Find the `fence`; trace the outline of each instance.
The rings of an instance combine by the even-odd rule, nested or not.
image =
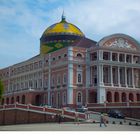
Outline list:
[[[55,115],[56,114],[63,114],[61,115],[69,117],[71,118],[75,118],[76,114],[78,114],[78,117],[83,120],[84,119],[86,119],[86,114],[78,112],[67,110],[63,109],[59,109],[46,107],[44,106],[45,107],[36,106],[29,104],[25,105],[25,104],[14,103],[16,104],[7,104],[9,105],[5,104],[0,106],[0,110],[3,109],[1,110],[8,109],[17,109],[15,108],[19,109],[23,109],[29,111],[29,110],[32,111],[41,112],[45,112],[50,114],[50,113]]]

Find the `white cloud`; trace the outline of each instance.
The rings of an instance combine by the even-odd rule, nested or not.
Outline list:
[[[98,36],[96,38],[96,34],[106,35],[111,34],[117,32],[123,32],[127,34],[127,33],[133,36],[138,39],[140,39],[140,32],[137,32],[138,30],[139,25],[140,21],[140,1],[138,0],[112,0],[103,0],[95,1],[91,0],[87,0],[82,2],[76,1],[77,2],[72,1],[66,9],[67,13],[68,13],[68,17],[70,17],[71,21],[76,23],[84,31],[86,35],[92,37],[92,39],[99,39]]]
[[[19,52],[22,52],[21,58],[25,59],[30,57],[39,53],[39,39],[46,28],[52,24],[60,21],[63,8],[65,9],[66,17],[68,21],[76,25],[84,32],[86,36],[94,40],[99,40],[103,37],[107,35],[120,32],[130,35],[136,39],[140,40],[140,33],[138,29],[140,24],[140,1],[138,0],[78,0],[31,0],[8,0],[10,1],[1,0],[0,3],[0,44],[1,50],[0,54],[2,57],[2,53],[6,55],[8,49],[11,54],[7,53],[7,57],[12,57],[14,61],[10,58],[8,63],[2,64],[2,60],[0,63],[0,67],[18,62],[19,62],[19,58],[15,61],[19,56]]]

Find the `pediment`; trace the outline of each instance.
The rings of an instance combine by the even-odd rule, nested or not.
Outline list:
[[[132,50],[137,51],[135,50],[140,50],[140,45],[136,40],[129,36],[122,34],[113,34],[115,35],[108,36],[99,41],[98,44],[101,48],[102,47],[112,48],[119,49]]]
[[[112,38],[111,40],[106,41],[103,45],[105,47],[119,48],[129,49],[133,50],[137,50],[136,49],[135,45],[130,42],[129,40],[122,38],[118,38],[120,37],[116,38]]]

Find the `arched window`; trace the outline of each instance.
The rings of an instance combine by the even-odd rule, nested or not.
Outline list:
[[[77,96],[77,102],[80,103],[82,102],[82,96],[80,92],[79,92]]]
[[[79,73],[77,79],[78,77],[78,83],[81,83],[82,82],[82,78],[81,73]]]
[[[20,103],[19,102],[19,96],[16,97],[16,102]]]
[[[82,58],[82,54],[80,52],[79,54],[78,52],[77,57]]]
[[[22,98],[22,104],[25,104],[25,95],[23,95]]]

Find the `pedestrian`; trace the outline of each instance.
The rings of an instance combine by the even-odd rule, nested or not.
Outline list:
[[[78,126],[79,124],[79,119],[78,114],[79,113],[75,112],[75,122]]]
[[[61,121],[61,114],[58,114],[58,122],[60,125]]]
[[[101,128],[103,123],[105,127],[107,127],[106,122],[106,120],[104,114],[101,112],[100,117],[100,126]]]

